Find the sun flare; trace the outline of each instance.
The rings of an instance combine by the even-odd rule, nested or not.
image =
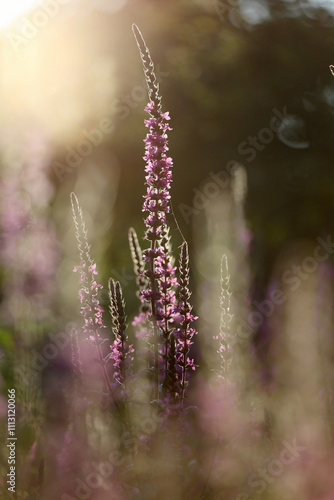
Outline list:
[[[0,0],[0,29],[4,29],[21,16],[25,14],[34,8],[40,3],[39,0]]]

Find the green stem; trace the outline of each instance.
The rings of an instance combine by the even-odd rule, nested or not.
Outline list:
[[[94,330],[94,335],[97,349],[98,355],[102,369],[104,378],[107,388],[109,394],[111,398],[116,409],[120,415],[126,428],[127,427],[128,427],[127,423],[123,420],[122,415],[122,413],[117,402],[114,397],[112,387],[108,374],[104,360],[100,344],[99,343],[99,338],[97,329]]]
[[[186,358],[188,351],[186,353],[186,350],[183,354],[182,374],[182,378],[181,385],[182,389],[181,396],[181,401],[185,400],[184,399],[185,386],[186,370]],[[185,329],[184,333],[185,337],[185,342],[187,342],[186,338],[187,330],[187,325],[185,325]]]

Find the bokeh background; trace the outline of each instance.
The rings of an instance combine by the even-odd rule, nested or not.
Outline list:
[[[288,243],[297,238],[314,238],[332,233],[332,149],[333,79],[328,68],[332,61],[333,2],[281,1],[159,1],[72,1],[67,0],[34,7],[33,2],[3,2],[1,57],[2,66],[1,85],[2,172],[13,172],[16,164],[32,162],[38,148],[44,148],[45,177],[49,186],[44,189],[46,216],[51,218],[59,240],[67,236],[68,195],[73,189],[84,196],[84,208],[94,227],[94,253],[104,272],[131,274],[130,256],[127,248],[127,228],[131,225],[142,232],[143,161],[144,109],[147,100],[141,66],[131,29],[132,21],[139,25],[150,48],[161,84],[164,109],[171,111],[173,130],[170,139],[170,148],[175,164],[172,195],[175,216],[185,237],[192,241],[197,210],[188,213],[182,204],[194,209],[195,190],[210,179],[209,172],[220,173],[232,159],[246,166],[248,181],[246,215],[252,235],[252,262],[255,291],[261,294],[277,255]],[[257,135],[268,126],[274,114],[273,109],[288,116],[278,133],[263,135],[265,144]],[[41,176],[34,174],[37,178],[22,180],[20,188],[27,204],[42,183]],[[249,144],[250,137],[257,138],[258,148]]]
[[[185,207],[194,208],[195,190],[210,180],[209,172],[220,173],[232,159],[246,166],[248,178],[246,215],[252,235],[252,280],[254,294],[262,295],[277,255],[295,238],[313,240],[318,236],[332,233],[332,176],[333,78],[328,68],[332,61],[333,2],[281,1],[176,1],[162,2],[110,0],[46,2],[29,11],[29,2],[3,2],[1,99],[2,171],[21,178],[20,189],[28,204],[43,182],[37,173],[27,180],[21,175],[20,164],[34,161],[32,148],[45,148],[44,175],[49,187],[44,189],[46,217],[51,219],[58,238],[60,258],[66,252],[63,240],[72,238],[72,227],[69,221],[69,194],[73,189],[81,196],[94,232],[94,254],[103,273],[123,276],[133,290],[132,268],[127,243],[127,228],[132,225],[142,234],[143,161],[144,109],[147,100],[141,64],[131,30],[132,21],[139,25],[150,47],[161,84],[164,109],[171,111],[173,129],[169,144],[175,164],[172,193],[174,212],[183,233],[191,244],[199,217]],[[263,135],[265,144],[257,135],[269,126],[275,110],[288,117],[278,133]],[[53,283],[64,291],[68,288],[68,266],[60,264]],[[257,138],[257,147],[249,144],[250,137]],[[128,298],[131,311],[137,305]]]
[[[326,261],[299,281],[304,285],[295,293],[281,278],[284,272],[314,253],[318,237],[326,241],[334,234],[333,138],[334,134],[334,79],[328,67],[334,62],[334,2],[330,0],[53,0],[42,2],[0,1],[0,300],[0,341],[3,390],[13,385],[16,376],[12,361],[25,348],[39,349],[50,335],[65,329],[72,321],[78,321],[77,276],[71,272],[78,259],[69,196],[74,190],[82,205],[101,282],[105,285],[110,276],[122,283],[129,319],[139,310],[128,240],[128,227],[135,227],[140,238],[144,232],[142,205],[144,191],[144,123],[147,95],[141,63],[130,25],[135,22],[142,31],[154,61],[163,99],[163,109],[171,114],[170,153],[174,160],[172,199],[174,216],[169,219],[176,251],[184,236],[190,244],[193,293],[196,313],[202,313],[202,330],[211,336],[210,308],[219,291],[219,261],[225,252],[240,275],[234,286],[240,314],[257,309],[253,303],[265,300],[274,285],[296,298],[296,306],[289,306],[254,328],[251,342],[266,385],[284,380],[304,380],[305,365],[285,373],[286,366],[272,360],[283,359],[286,352],[297,352],[302,338],[313,339],[309,326],[316,315],[315,328],[326,332],[325,350],[332,374],[332,326],[333,262],[331,246]],[[230,178],[229,165],[240,164],[239,180],[226,183],[226,187],[207,188],[214,175]],[[197,357],[206,368],[209,363],[198,347]],[[282,329],[293,346],[280,337],[278,348],[275,342]],[[106,309],[108,298],[103,291],[99,300]],[[239,223],[231,230],[231,217]]]

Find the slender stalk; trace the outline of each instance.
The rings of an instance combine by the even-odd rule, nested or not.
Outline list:
[[[181,401],[185,400],[184,399],[185,390],[186,372],[186,358],[187,354],[185,352],[183,355],[182,371],[181,388]],[[185,330],[185,335],[186,333],[186,328]]]
[[[159,331],[162,309],[159,304],[162,296],[159,280],[158,267],[160,263],[157,259],[163,256],[163,250],[156,247],[156,243],[162,238],[166,224],[166,216],[170,211],[169,202],[170,196],[169,192],[172,179],[172,159],[167,157],[168,145],[167,131],[172,130],[168,124],[169,118],[169,113],[162,113],[161,98],[159,94],[159,86],[154,69],[154,65],[149,50],[141,33],[137,26],[133,24],[133,31],[139,50],[142,61],[149,94],[149,102],[145,109],[151,117],[144,123],[149,130],[145,139],[145,154],[144,158],[147,162],[145,170],[147,174],[146,179],[147,193],[144,197],[143,211],[149,213],[144,222],[146,227],[145,239],[151,242],[149,249],[145,250],[143,254],[149,269],[143,273],[150,282],[150,290],[142,290],[141,298],[150,302],[153,326],[154,376],[154,398],[159,400]]]
[[[159,345],[158,330],[156,320],[156,302],[154,297],[152,295],[151,302],[151,306],[153,326],[153,331],[154,353],[154,390],[153,392],[155,400],[159,400]],[[150,262],[151,280],[151,289],[154,290],[156,286],[154,275],[155,268],[154,263],[153,257]],[[151,240],[151,249],[154,250],[156,240]]]
[[[97,297],[99,289],[103,286],[97,283],[94,276],[98,274],[96,270],[96,265],[93,261],[90,255],[90,247],[88,240],[87,232],[83,215],[78,199],[74,193],[71,193],[71,200],[73,216],[76,231],[76,235],[81,262],[80,265],[75,267],[74,271],[79,271],[82,287],[79,292],[80,301],[82,305],[81,309],[81,313],[84,319],[83,331],[94,340],[97,351],[99,362],[101,366],[106,387],[116,409],[120,415],[123,423],[127,426],[122,417],[122,413],[114,397],[113,390],[108,374],[101,348],[101,340],[99,329],[105,328],[102,316],[103,311],[100,305]]]
[[[195,329],[191,327],[191,324],[198,318],[191,313],[192,307],[189,301],[191,294],[189,287],[189,261],[188,246],[186,242],[184,242],[181,247],[179,269],[179,279],[180,287],[179,292],[180,314],[182,318],[180,322],[180,327],[178,331],[179,336],[178,341],[178,364],[181,369],[181,381],[180,385],[181,391],[181,401],[184,400],[186,380],[186,374],[188,370],[195,370],[194,360],[187,357],[191,347],[193,335],[197,333]]]
[[[119,410],[118,404],[117,403],[115,399],[114,399],[112,386],[107,372],[101,348],[99,341],[98,331],[95,328],[94,335],[95,341],[99,360],[102,368],[103,374],[104,379],[108,390],[108,392],[112,399],[117,409]]]

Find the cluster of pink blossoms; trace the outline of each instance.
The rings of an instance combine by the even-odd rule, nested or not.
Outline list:
[[[136,272],[146,280],[146,286],[139,291],[142,303],[141,314],[135,319],[135,323],[144,326],[151,320],[153,325],[154,366],[155,386],[162,384],[171,398],[183,401],[186,384],[186,371],[195,369],[194,361],[188,356],[195,330],[190,325],[196,318],[191,313],[191,307],[188,300],[190,296],[189,288],[188,247],[186,243],[183,244],[179,271],[180,279],[175,278],[176,269],[169,245],[170,241],[166,216],[170,213],[170,193],[173,162],[171,157],[167,156],[168,149],[168,131],[172,130],[169,124],[169,112],[162,113],[159,87],[154,70],[154,65],[145,42],[137,26],[133,24],[133,29],[142,60],[148,88],[149,102],[145,109],[151,117],[144,122],[148,130],[145,140],[145,176],[147,191],[144,197],[143,212],[148,212],[145,222],[146,229],[144,239],[150,242],[150,246],[142,252],[145,268]],[[154,396],[157,397],[157,389]]]
[[[142,292],[142,299],[149,301],[159,301],[162,297],[162,286],[164,286],[166,294],[172,284],[168,276],[174,272],[168,262],[168,258],[162,244],[155,248],[155,242],[160,240],[165,236],[166,226],[166,215],[170,210],[169,204],[170,196],[169,192],[172,180],[172,159],[166,155],[168,150],[167,141],[167,131],[171,129],[167,122],[170,118],[168,113],[162,113],[160,109],[160,103],[152,101],[144,109],[151,115],[151,119],[145,120],[145,125],[150,129],[145,139],[145,154],[144,159],[147,163],[145,168],[146,174],[147,195],[144,195],[143,211],[149,213],[144,222],[146,227],[145,239],[151,241],[151,247],[143,251],[143,258],[149,265],[144,274],[148,279],[151,286]],[[159,279],[164,285],[158,286],[157,279]],[[163,317],[163,310],[160,311]]]

